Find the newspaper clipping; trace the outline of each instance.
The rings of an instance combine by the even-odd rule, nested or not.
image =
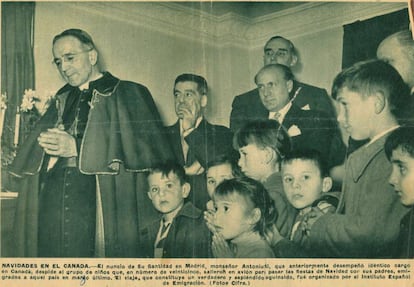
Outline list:
[[[66,286],[132,287],[143,286],[281,286],[397,286],[414,287],[414,259],[396,259],[391,251],[367,251],[364,260],[351,251],[352,256],[317,256],[295,256],[260,258],[228,258],[238,254],[231,236],[217,239],[218,230],[224,231],[221,225],[210,226],[206,215],[199,217],[207,221],[205,231],[215,233],[209,247],[193,244],[209,254],[208,259],[153,256],[165,254],[165,245],[158,246],[167,236],[172,224],[165,215],[160,223],[157,212],[164,214],[166,201],[157,201],[160,190],[153,187],[135,194],[139,185],[147,186],[148,161],[165,159],[168,152],[160,135],[160,122],[172,132],[177,129],[177,142],[185,168],[183,174],[193,176],[191,189],[180,181],[180,207],[174,215],[190,210],[188,217],[195,220],[195,210],[209,210],[208,199],[200,207],[193,194],[201,179],[205,184],[208,161],[196,156],[192,164],[187,166],[193,147],[187,137],[200,126],[205,125],[205,138],[194,140],[208,158],[219,151],[205,142],[221,147],[234,144],[232,138],[225,140],[226,129],[234,133],[249,116],[247,108],[256,109],[255,105],[247,102],[246,109],[236,116],[236,96],[257,88],[267,91],[274,82],[260,84],[260,73],[268,63],[266,58],[283,57],[295,50],[288,63],[276,63],[290,68],[295,77],[293,93],[289,87],[289,104],[300,97],[298,93],[309,87],[301,81],[318,85],[328,97],[335,76],[352,61],[367,60],[355,56],[364,44],[349,36],[364,37],[374,27],[387,30],[383,35],[389,35],[403,28],[408,30],[413,18],[413,0],[406,1],[316,2],[177,1],[125,1],[34,2],[27,32],[20,26],[28,10],[21,2],[1,1],[2,19],[2,96],[0,104],[1,168],[1,221],[0,284],[7,287]],[[18,51],[19,33],[28,33],[33,52],[32,65],[33,80],[22,97],[4,90],[14,85],[7,60],[14,40]],[[192,73],[205,76],[208,82],[208,103],[203,94],[199,103],[180,108],[180,96],[192,97],[191,87],[178,85],[189,81],[183,73]],[[89,32],[96,43],[83,35],[78,35],[84,49],[76,52],[64,50],[71,44],[51,47],[69,35],[56,36],[66,29],[78,28]],[[74,95],[74,86],[81,95],[85,84],[102,78],[107,81],[101,91],[98,85],[85,102],[81,97],[72,108],[66,100]],[[332,164],[330,188],[337,188],[336,205],[343,203],[340,193],[344,171],[339,163]],[[283,35],[282,40],[291,39],[292,50],[263,48],[264,44],[275,35]],[[344,148],[351,148],[350,132],[341,126],[338,135]],[[61,151],[62,133],[73,139],[74,150]],[[280,227],[277,235],[288,241],[293,241],[293,221],[287,233]],[[300,122],[285,130],[289,137],[301,135]],[[75,66],[83,60],[91,65],[87,81],[83,80],[82,65]],[[269,108],[263,99],[266,121],[272,115],[276,122],[279,113]],[[185,108],[199,114],[187,128]],[[30,127],[30,116],[38,117],[35,121],[45,126],[35,137],[36,125]],[[37,180],[16,184],[14,179],[39,174]],[[373,57],[381,39],[370,42],[372,53],[360,57]],[[140,245],[147,234],[154,235],[149,248]],[[174,247],[185,250],[187,243],[177,236]],[[51,186],[49,194],[36,195],[41,182],[42,187]],[[73,113],[73,124],[65,128],[66,113]],[[372,215],[381,213],[369,206],[360,212]],[[319,249],[334,250],[334,254],[345,254],[331,246],[318,245]],[[66,170],[76,170],[76,174],[54,172],[63,165]],[[74,213],[67,217],[54,216],[56,210]],[[133,93],[139,99],[122,102],[128,93]],[[4,11],[13,11],[19,5],[17,16],[3,15]],[[25,148],[23,141],[33,141],[37,148]],[[53,98],[56,93],[66,95],[63,103]],[[155,221],[155,232],[142,226]],[[15,37],[6,37],[5,28],[14,30]],[[304,103],[300,110],[313,110],[312,104]],[[133,145],[125,143],[137,129]],[[388,221],[375,229],[387,232]],[[388,246],[376,238],[375,248]],[[273,241],[262,231],[260,240]],[[187,197],[192,199],[196,208],[187,206]],[[290,244],[286,247],[279,254],[289,254]],[[59,257],[54,251],[71,250]],[[60,188],[65,190],[59,199],[52,192],[60,193]],[[283,153],[283,147],[279,146],[275,157]],[[261,217],[269,209],[257,209]],[[407,254],[414,255],[409,241]],[[191,222],[191,229],[204,224]],[[118,99],[115,103],[109,95],[116,94]],[[15,81],[24,81],[17,72]],[[280,127],[278,123],[277,136],[280,141]],[[214,212],[219,212],[220,204],[216,204]],[[308,124],[313,125],[313,118],[307,118]],[[397,212],[403,208],[398,200]],[[248,169],[239,171],[249,176]],[[100,70],[95,67],[99,57]],[[308,235],[309,231],[304,228],[302,234]],[[357,23],[352,29],[346,25]],[[409,82],[402,73],[402,81]],[[170,254],[181,254],[178,249]],[[259,155],[253,161],[259,164]],[[113,122],[122,123],[114,128]],[[57,108],[49,106],[51,100]],[[369,23],[365,28],[359,23]],[[125,117],[129,122],[123,126]],[[48,162],[43,161],[46,153]]]

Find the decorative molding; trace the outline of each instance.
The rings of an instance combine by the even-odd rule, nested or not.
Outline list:
[[[363,20],[389,13],[402,9],[407,8],[407,3],[403,2],[360,2],[346,3],[320,2],[318,3],[311,3],[299,6],[295,8],[256,18],[246,32],[246,36],[249,41],[249,47],[252,48],[262,47],[264,42],[271,37],[277,34],[281,34],[286,37],[292,39],[334,28],[342,27],[342,26],[359,20]],[[275,29],[270,28],[275,26]]]
[[[251,19],[232,13],[228,13],[221,16],[216,16],[199,10],[169,2],[108,2],[63,2],[59,5],[67,5],[72,8],[118,21],[122,21],[137,26],[162,33],[171,36],[201,43],[215,47],[221,47],[232,46],[253,49],[261,47],[268,38],[276,34],[280,34],[292,39],[337,27],[359,20],[363,20],[380,15],[393,12],[408,7],[406,2],[346,2],[313,2]]]

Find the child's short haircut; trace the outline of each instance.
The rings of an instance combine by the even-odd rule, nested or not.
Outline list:
[[[302,149],[300,150],[296,150],[286,154],[282,161],[282,166],[285,164],[290,163],[295,160],[307,160],[312,162],[317,166],[320,171],[321,177],[325,177],[329,176],[329,170],[326,162],[319,151],[312,149]]]
[[[235,177],[241,177],[242,173],[239,166],[238,165],[239,154],[235,150],[231,150],[233,151],[223,154],[221,154],[217,156],[212,160],[210,160],[207,164],[207,170],[212,167],[224,164],[229,164],[231,167],[232,171],[232,175]]]
[[[242,196],[253,203],[254,208],[258,208],[261,212],[261,218],[254,228],[254,231],[258,231],[262,236],[265,236],[265,232],[276,222],[277,216],[277,212],[274,207],[274,203],[264,186],[259,182],[255,180],[245,177],[241,178],[237,178],[225,180],[218,185],[215,192],[215,196],[221,196],[223,197],[230,196],[233,194],[238,194]]]
[[[168,176],[171,173],[175,174],[179,180],[181,185],[189,181],[185,173],[183,166],[182,166],[176,162],[172,161],[168,161],[154,167],[148,172],[148,176],[156,173],[160,173],[164,176]]]
[[[404,126],[406,127],[401,127],[395,130],[390,134],[386,140],[385,145],[385,152],[389,160],[391,159],[392,153],[395,149],[401,148],[405,152],[409,154],[410,156],[414,158],[414,127]]]
[[[259,120],[249,122],[236,132],[233,142],[234,148],[237,150],[249,144],[255,144],[262,148],[269,147],[276,151],[280,159],[287,153],[291,150],[291,141],[286,129],[275,120]]]
[[[397,71],[390,65],[380,60],[370,60],[368,61],[359,62],[339,73],[334,80],[332,88],[332,97],[336,99],[341,89],[345,87],[350,91],[360,93],[364,98],[378,92],[382,94],[388,100],[389,110],[395,117],[399,118],[406,107],[410,102],[410,93],[409,89]]]

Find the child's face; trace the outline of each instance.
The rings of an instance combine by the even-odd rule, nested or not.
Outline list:
[[[389,183],[393,186],[395,190],[401,198],[401,202],[405,205],[409,206],[414,204],[414,158],[408,153],[404,151],[399,147],[392,152],[391,160],[393,169],[392,168],[392,173],[389,179]]]
[[[267,175],[265,171],[266,170],[266,166],[268,162],[267,156],[268,152],[266,149],[258,147],[257,145],[252,143],[245,146],[239,149],[240,158],[238,162],[242,172],[248,177],[262,182],[266,177]]]
[[[181,184],[179,178],[175,174],[171,172],[166,177],[161,172],[157,173],[149,174],[148,179],[149,187],[148,196],[152,201],[155,208],[160,212],[166,215],[172,213],[182,206],[186,197],[188,197],[190,191],[190,187],[188,183]]]
[[[227,240],[231,240],[248,231],[252,230],[257,221],[255,222],[254,218],[254,214],[253,210],[252,203],[246,201],[244,197],[236,193],[226,196],[214,196],[214,202],[216,209],[214,220],[214,224],[217,232],[218,232]]]
[[[330,177],[322,178],[319,168],[313,161],[299,159],[295,159],[290,162],[283,163],[282,168],[282,174],[284,191],[289,201],[295,208],[300,209],[311,206],[314,201],[321,197],[322,193],[330,190],[332,183]]]
[[[231,164],[227,163],[223,163],[223,164],[216,165],[211,167],[207,170],[207,190],[210,197],[211,198],[212,198],[215,191],[216,186],[226,179],[231,179],[235,176],[233,176]]]
[[[359,93],[351,91],[346,87],[343,87],[339,92],[336,100],[338,103],[338,121],[350,135],[354,140],[361,140],[370,138],[372,129],[371,125],[376,124],[372,118],[375,113],[374,109],[375,109],[374,97],[370,96],[364,98]]]

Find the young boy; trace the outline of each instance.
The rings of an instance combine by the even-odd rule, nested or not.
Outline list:
[[[401,220],[399,240],[398,240],[396,245],[397,249],[396,253],[396,257],[401,258],[414,258],[414,127],[401,127],[390,134],[385,143],[385,151],[388,158],[392,164],[392,172],[389,181],[399,196],[403,205],[410,207],[410,212]]]
[[[282,178],[284,191],[288,200],[299,212],[296,218],[291,232],[290,239],[296,242],[300,242],[305,231],[307,215],[313,210],[322,214],[329,213],[334,213],[338,204],[339,196],[339,192],[329,192],[332,187],[332,178],[329,176],[327,167],[319,152],[312,150],[299,150],[291,153],[285,156],[282,161]]]
[[[186,178],[184,168],[178,164],[174,163],[166,163],[155,168],[150,171],[148,177],[149,190],[148,195],[154,206],[161,215],[161,219],[151,223],[140,232],[140,244],[142,257],[167,258],[205,258],[209,257],[210,243],[210,233],[204,222],[202,212],[198,209],[190,202],[184,202],[189,195],[191,187]]]
[[[338,120],[354,140],[370,139],[369,142],[352,153],[347,160],[345,167],[345,175],[342,188],[342,193],[338,208],[335,214],[325,214],[321,216],[310,217],[307,223],[309,236],[304,245],[318,257],[377,258],[384,258],[393,256],[392,248],[399,233],[399,225],[402,218],[408,211],[399,201],[398,197],[387,182],[392,168],[386,157],[384,150],[385,140],[389,133],[398,127],[397,119],[404,107],[409,101],[409,90],[396,70],[388,64],[378,60],[357,63],[338,74],[333,82],[332,96],[339,103]]]

